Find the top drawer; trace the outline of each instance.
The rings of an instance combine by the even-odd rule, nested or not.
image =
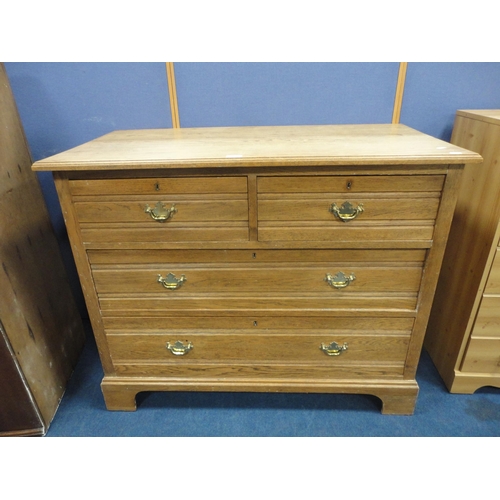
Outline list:
[[[184,177],[176,178],[172,177],[164,178],[103,179],[81,180],[70,180],[69,185],[72,196],[99,196],[122,195],[177,195],[194,194],[247,193],[247,184],[246,177]]]
[[[103,179],[95,180],[70,180],[70,188],[77,217],[81,227],[82,236],[86,244],[140,242],[234,240],[248,240],[248,201],[246,177],[217,177],[191,178],[176,178]]]
[[[258,215],[260,240],[293,240],[350,241],[354,242],[382,240],[431,240],[444,181],[444,175],[425,175],[409,176],[396,175],[392,176],[332,176],[258,177]]]

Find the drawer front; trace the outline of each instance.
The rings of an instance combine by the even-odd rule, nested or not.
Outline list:
[[[163,250],[149,249],[145,251],[133,250],[88,250],[87,254],[91,265],[128,265],[155,264],[161,267],[168,263],[176,264],[199,263],[213,264],[226,263],[271,263],[324,263],[328,265],[339,262],[359,263],[376,262],[382,265],[386,263],[413,266],[418,265],[422,266],[428,250],[422,249],[358,249],[282,250],[278,249],[268,250],[240,250],[236,249],[220,250]]]
[[[392,176],[382,175],[362,175],[358,176],[279,176],[258,177],[258,193],[346,193],[350,194],[361,193],[390,193],[409,192],[422,193],[441,192],[445,176],[441,175],[418,175],[412,176],[396,175]]]
[[[334,202],[331,197],[310,194],[306,195],[299,195],[279,196],[263,195],[259,198],[259,221],[313,221],[333,223],[333,222],[342,223],[342,219],[335,215],[335,210],[331,208],[334,203],[339,209],[347,201],[353,205],[353,209],[362,206],[363,210],[357,218],[360,222],[393,220],[398,221],[404,220],[409,221],[434,221],[439,207],[439,197],[435,196],[431,198],[377,198],[360,195],[353,199],[337,196]]]
[[[169,178],[78,180],[69,181],[76,215],[80,224],[82,237],[86,245],[111,243],[123,245],[130,241],[135,243],[217,241],[248,240],[248,205],[247,182],[245,177],[209,178]]]
[[[103,316],[103,322],[107,333],[132,333],[140,335],[164,333],[168,331],[174,331],[185,335],[192,332],[233,333],[245,330],[249,334],[262,334],[273,330],[280,333],[299,333],[304,336],[314,333],[342,335],[353,333],[384,336],[391,335],[409,335],[413,327],[414,319],[402,317],[352,317],[346,316],[332,317],[296,316],[284,316],[242,315],[238,317],[228,316],[173,316],[169,317],[161,316],[156,317],[144,316],[117,316]]]
[[[280,241],[351,241],[355,242],[387,240],[432,240],[435,219],[438,211],[444,176],[390,176],[320,177],[260,177],[258,185],[258,199],[259,241]]]
[[[472,337],[491,337],[500,339],[500,296],[483,296],[474,324],[472,331]]]
[[[94,268],[93,272],[96,289],[99,294],[120,294],[124,293],[139,295],[147,293],[166,293],[181,296],[189,294],[224,293],[281,293],[288,294],[321,293],[333,300],[341,293],[355,294],[360,293],[395,293],[399,292],[416,293],[420,285],[422,270],[420,266],[410,267],[378,267],[337,263],[329,266],[325,265],[315,266],[276,264],[272,266],[255,264],[246,266],[218,265],[204,267],[192,264],[161,266],[154,265],[136,269],[131,266],[124,266],[119,269]]]
[[[350,317],[364,310],[379,314],[414,314],[426,250],[189,250],[150,250],[146,251],[88,250],[103,315],[174,316],[178,314],[196,315],[226,313],[232,316],[249,312],[266,311],[266,315],[285,313],[292,316],[311,315],[328,315],[335,311],[347,311]],[[343,278],[336,277],[339,272],[345,273]],[[174,280],[180,280],[177,288]]]
[[[199,222],[248,221],[248,204],[246,196],[238,200],[233,198],[221,199],[190,199],[170,196],[168,200],[150,197],[135,201],[112,202],[100,201],[75,202],[74,206],[79,221],[83,223],[125,223],[146,224],[150,226],[154,224],[173,224],[178,225],[190,222]],[[168,213],[169,220],[161,222],[154,219],[147,210],[154,210],[159,201],[168,211],[174,207],[172,214]]]
[[[500,339],[476,339],[478,338],[470,340],[466,351],[461,369],[464,372],[475,372],[496,374],[500,373]]]
[[[96,225],[80,224],[80,228],[83,244],[88,247],[98,247],[102,245],[124,248],[128,245],[164,243],[175,243],[184,242],[195,243],[206,241],[228,242],[233,241],[248,241],[249,237],[248,223],[207,223],[196,226],[177,223],[157,224],[147,227],[130,224],[125,226],[121,223],[115,224],[102,224]]]
[[[368,314],[374,317],[387,316],[402,316],[415,317],[417,302],[417,294],[371,294],[361,295],[324,293],[305,296],[293,294],[266,294],[262,293],[246,294],[188,294],[178,295],[167,290],[162,294],[140,296],[118,295],[100,295],[99,300],[101,314],[105,317],[114,317],[118,316],[129,317],[141,316],[148,317],[154,316],[159,317],[183,315],[196,316],[216,316],[222,314],[234,317],[246,314],[265,314],[271,316],[277,315],[326,317],[334,314],[355,317],[361,314]]]
[[[352,363],[363,361],[389,362],[394,361],[404,362],[409,342],[409,336],[368,336],[325,334],[320,335],[310,334],[306,336],[268,332],[264,335],[251,334],[203,334],[193,333],[182,335],[178,333],[151,334],[147,335],[123,334],[109,334],[107,338],[113,362],[160,362],[181,364],[199,361],[212,362],[293,362],[335,363],[337,360]]]
[[[184,195],[223,194],[236,193],[243,194],[247,193],[247,181],[245,176],[240,177],[167,177],[147,178],[70,180],[69,186],[72,197],[85,196],[140,196],[164,196],[173,195],[177,196]]]

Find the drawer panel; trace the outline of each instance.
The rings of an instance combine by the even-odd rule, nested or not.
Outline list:
[[[466,372],[496,373],[500,373],[500,339],[476,339],[470,339],[461,369],[461,371]]]
[[[497,249],[491,268],[487,282],[485,288],[484,293],[489,294],[500,294],[500,250]]]
[[[150,361],[181,364],[199,361],[219,362],[242,361],[269,362],[310,362],[327,364],[333,364],[338,360],[346,362],[373,361],[405,361],[410,335],[401,336],[339,335],[335,334],[307,335],[294,335],[270,332],[264,335],[241,333],[237,335],[216,333],[206,334],[189,333],[191,334],[166,333],[145,335],[127,334],[108,334],[107,338],[113,362],[133,361],[138,362]],[[192,349],[183,355],[175,355],[167,349],[167,342],[174,345],[179,340],[185,348],[191,343]],[[320,349],[321,345],[335,349],[331,342],[336,342],[339,347],[347,344],[347,349],[338,355],[328,355]]]
[[[383,317],[324,317],[302,316],[267,316],[255,315],[234,317],[230,316],[199,316],[147,317],[106,316],[103,318],[104,326],[108,333],[119,332],[142,334],[165,332],[166,329],[178,332],[191,331],[197,330],[202,332],[227,330],[233,332],[240,330],[250,330],[254,333],[264,333],[270,330],[274,330],[287,333],[293,330],[301,330],[304,336],[311,332],[326,331],[330,333],[341,334],[356,332],[374,335],[403,334],[409,335],[413,327],[414,319],[402,317],[391,318]]]
[[[217,316],[222,314],[227,316],[256,315],[266,315],[270,316],[285,315],[293,317],[305,315],[323,317],[338,315],[355,317],[364,315],[377,316],[403,316],[412,317],[416,315],[417,293],[381,294],[370,294],[328,293],[303,295],[299,294],[265,294],[261,293],[251,294],[208,294],[200,295],[190,294],[178,295],[169,293],[129,297],[125,295],[100,295],[99,300],[102,315],[110,317],[120,316],[125,317],[159,317],[185,315],[194,316]]]
[[[169,225],[173,222],[177,223],[221,221],[248,221],[248,202],[246,198],[239,200],[232,199],[218,200],[188,200],[169,196],[168,201],[150,198],[136,201],[117,201],[113,202],[99,201],[76,202],[74,205],[78,220],[84,223],[143,223],[145,227],[154,227],[159,224],[164,225]],[[146,210],[147,206],[154,209],[159,200],[167,210],[174,207],[175,213],[165,222],[159,222],[153,219]]]
[[[296,380],[297,388],[305,381],[337,382],[342,379],[355,380],[402,379],[404,368],[404,362],[361,362],[353,363],[337,359],[332,363],[282,363],[245,362],[213,363],[200,361],[188,363],[145,362],[123,361],[114,361],[113,366],[117,375],[126,376],[162,377],[175,378],[180,377],[191,378],[195,380],[206,379],[235,379],[250,380],[254,383],[263,382],[261,390],[273,391],[269,387],[270,383],[284,381],[290,386],[290,381]]]
[[[119,265],[124,264],[156,264],[161,267],[168,263],[259,263],[264,262],[273,263],[280,262],[301,263],[308,262],[312,263],[321,262],[329,263],[342,262],[413,263],[423,263],[428,251],[424,249],[413,250],[371,249],[359,249],[297,250],[235,250],[163,250],[147,249],[147,251],[129,250],[100,250],[88,250],[87,254],[91,264]]]
[[[474,324],[472,331],[472,336],[485,337],[495,337],[500,339],[500,296],[483,296]]]
[[[392,176],[382,175],[362,175],[358,176],[308,176],[258,177],[258,193],[355,193],[418,192],[440,192],[443,186],[445,175],[418,175],[412,176],[396,175]]]
[[[145,243],[174,242],[225,241],[248,241],[249,237],[248,223],[205,223],[195,227],[192,223],[188,228],[185,224],[174,222],[145,227],[140,225],[129,224],[125,226],[119,223],[115,224],[88,224],[82,223],[80,227],[83,244],[89,246],[103,244],[124,247],[129,243]]]
[[[444,179],[442,175],[426,176],[362,176],[344,177],[340,176],[258,177],[258,241],[324,241],[356,243],[382,241],[426,241],[431,243]]]
[[[162,177],[146,178],[70,180],[69,185],[72,196],[103,196],[107,197],[115,195],[149,195],[156,196],[164,194],[171,195],[198,194],[247,193],[247,176],[235,177],[206,177]]]
[[[422,266],[384,266],[336,263],[313,266],[278,264],[272,265],[255,263],[248,265],[221,264],[215,265],[178,264],[166,266],[149,265],[141,267],[129,266],[106,268],[106,266],[94,266],[93,273],[96,289],[99,294],[119,294],[124,293],[138,295],[146,293],[165,293],[182,297],[188,294],[215,293],[282,293],[287,294],[322,293],[333,299],[342,294],[372,293],[417,292],[419,288],[422,274]],[[173,285],[167,289],[158,279],[167,280],[168,274]],[[185,279],[174,289],[176,279]]]
[[[355,245],[359,243],[393,241],[398,242],[425,241],[430,247],[434,231],[434,223],[425,224],[403,225],[396,223],[389,225],[362,224],[353,220],[350,224],[337,225],[331,225],[291,223],[290,222],[278,224],[270,222],[259,223],[258,237],[260,241],[299,241],[303,242],[312,241],[332,242],[332,244],[342,242],[349,242]]]
[[[345,198],[338,195],[326,197],[315,195],[305,199],[305,195],[287,196],[280,193],[276,197],[269,195],[263,195],[259,197],[258,221],[303,221],[318,222],[323,221],[332,224],[346,225],[341,219],[335,216],[330,209],[333,203],[339,208],[347,201],[355,208],[362,205],[363,211],[355,220],[359,222],[390,220],[400,221],[405,220],[435,220],[439,204],[439,193],[431,198],[414,198],[410,197],[402,198],[378,198],[362,196]]]

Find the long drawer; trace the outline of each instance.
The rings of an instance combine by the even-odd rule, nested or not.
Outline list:
[[[334,363],[338,360],[351,363],[363,361],[398,361],[403,362],[406,356],[410,335],[379,336],[346,334],[314,334],[304,335],[267,332],[264,336],[245,331],[236,334],[225,334],[215,333],[205,334],[184,332],[180,334],[176,332],[144,335],[138,334],[111,334],[107,335],[111,356],[114,362],[132,361],[139,362],[151,361],[177,363],[189,363],[194,361],[227,362],[234,361],[251,362],[299,362]]]
[[[256,315],[250,316],[242,315],[237,317],[224,315],[214,316],[159,316],[155,317],[141,316],[103,316],[103,322],[107,333],[128,333],[148,335],[154,333],[163,333],[167,331],[183,332],[196,330],[228,333],[241,330],[250,330],[254,333],[261,334],[272,330],[287,333],[300,330],[304,336],[312,331],[343,335],[347,333],[378,335],[405,335],[411,333],[415,319],[406,317],[353,317],[349,316],[327,317],[301,316],[274,316]]]
[[[206,311],[211,317],[222,311],[231,314],[250,310],[252,314],[264,309],[268,315],[284,313],[293,315],[310,314],[329,314],[333,311],[349,311],[350,316],[361,310],[403,311],[410,315],[415,311],[425,255],[424,250],[269,250],[247,251],[243,250],[151,251],[88,251],[92,268],[94,281],[103,315],[175,315],[185,313],[202,315]]]
[[[187,294],[220,293],[322,293],[334,298],[341,293],[378,293],[418,292],[423,269],[419,266],[381,266],[337,263],[330,265],[291,265],[275,263],[272,267],[265,264],[242,265],[224,264],[215,265],[181,264],[162,267],[157,265],[137,266],[125,266],[118,268],[95,267],[93,271],[94,281],[98,294],[114,294],[175,293],[178,297]]]

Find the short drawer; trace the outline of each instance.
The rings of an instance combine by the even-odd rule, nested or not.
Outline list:
[[[258,190],[259,210],[258,208],[259,241],[339,241],[428,240],[432,238],[443,182],[443,176],[369,176],[349,177],[320,176],[316,177],[259,177]]]
[[[312,362],[321,364],[340,362],[356,363],[362,361],[388,362],[393,361],[404,362],[408,348],[409,336],[386,336],[323,334],[297,335],[269,332],[263,335],[244,333],[236,334],[204,334],[192,333],[183,335],[178,332],[145,335],[125,334],[109,334],[107,338],[113,362],[160,362],[181,364],[199,361],[210,362],[235,362],[239,361],[252,362]]]
[[[248,240],[248,201],[246,177],[209,177],[207,178],[156,178],[72,180],[70,185],[75,213],[80,225],[83,241],[88,246],[103,244],[125,245],[132,242],[138,244],[143,243]]]
[[[202,222],[248,221],[248,204],[246,196],[240,199],[229,198],[207,199],[191,199],[172,196],[167,198],[151,198],[134,201],[77,201],[74,205],[78,220],[82,223],[131,223],[138,224],[142,223],[144,227],[153,227],[157,224],[162,224],[166,226],[173,225],[180,227],[185,223]]]
[[[495,374],[500,373],[500,339],[484,339],[474,338],[470,340],[463,361],[461,371],[466,372],[494,373]]]

